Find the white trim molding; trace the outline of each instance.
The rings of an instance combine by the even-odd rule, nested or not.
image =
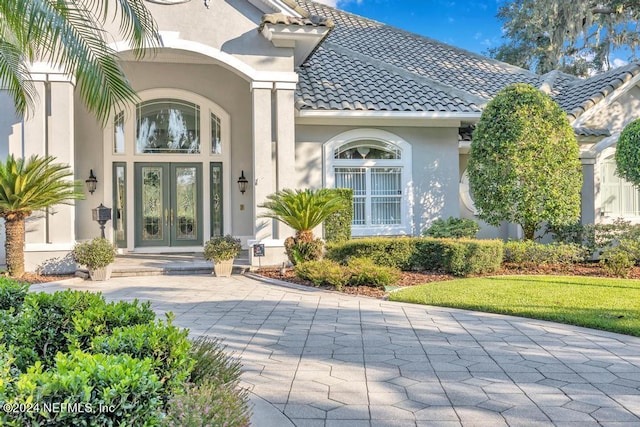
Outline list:
[[[481,113],[429,112],[383,111],[345,110],[296,110],[296,123],[312,125],[332,125],[385,126],[418,126],[441,127],[460,127],[463,123],[475,123],[480,119]]]
[[[378,225],[352,226],[352,236],[398,235],[411,235],[413,228],[413,184],[412,161],[412,145],[399,136],[390,132],[373,128],[362,128],[347,131],[336,136],[323,144],[324,167],[323,172],[324,187],[329,188],[335,188],[335,167],[361,167],[370,168],[379,166],[386,167],[401,167],[401,187],[402,191],[401,208],[401,224],[395,225]],[[398,148],[401,153],[400,159],[394,160],[371,159],[351,160],[335,159],[335,149],[354,141],[375,141],[393,145]]]

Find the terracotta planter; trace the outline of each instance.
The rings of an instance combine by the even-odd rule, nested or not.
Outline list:
[[[234,259],[229,260],[221,261],[214,262],[214,273],[216,277],[230,277],[232,272]]]
[[[93,269],[89,269],[89,275],[92,281],[105,281],[110,279],[112,271],[112,266],[111,264],[103,268]]]

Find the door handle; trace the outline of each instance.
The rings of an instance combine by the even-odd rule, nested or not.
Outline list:
[[[164,212],[164,219],[166,225],[167,223],[167,226],[169,221],[168,216],[168,209],[165,209]]]
[[[174,220],[174,212],[172,208],[170,211],[170,225],[173,226]]]

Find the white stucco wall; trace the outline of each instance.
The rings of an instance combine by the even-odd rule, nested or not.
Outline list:
[[[256,69],[272,71],[293,71],[293,49],[285,48],[277,48],[256,30],[260,24],[263,12],[258,9],[246,0],[210,0],[208,9],[202,0],[191,0],[181,4],[166,5],[149,2],[145,3],[152,13],[161,32],[172,32],[181,39],[215,48],[234,57]],[[113,34],[117,34],[117,27],[113,25],[109,29]],[[120,37],[114,36],[116,41]]]
[[[606,109],[604,105],[595,107],[593,111],[585,113],[586,119],[582,120],[584,126],[596,128],[608,128],[612,134],[623,130],[628,123],[640,117],[640,87],[636,85],[610,102],[607,102]]]
[[[412,146],[413,234],[417,234],[435,219],[453,216],[457,218],[460,214],[458,198],[458,128],[394,127],[376,127],[399,136]],[[296,130],[296,177],[295,188],[320,188],[324,185],[323,172],[327,166],[323,164],[323,144],[340,134],[351,130],[367,128],[362,126],[337,126],[297,125]]]

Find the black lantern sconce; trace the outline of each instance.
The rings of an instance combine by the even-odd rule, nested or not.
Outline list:
[[[240,192],[243,194],[246,192],[248,181],[244,175],[244,171],[242,170],[241,176],[239,178],[237,182],[239,187]]]
[[[102,203],[97,207],[92,210],[92,217],[94,221],[97,221],[100,226],[101,232],[101,238],[105,238],[105,234],[104,229],[107,221],[111,220],[112,216],[112,209],[104,206]]]
[[[96,191],[97,185],[97,179],[94,174],[92,169],[91,168],[89,177],[85,182],[86,186],[89,193],[92,194]]]

